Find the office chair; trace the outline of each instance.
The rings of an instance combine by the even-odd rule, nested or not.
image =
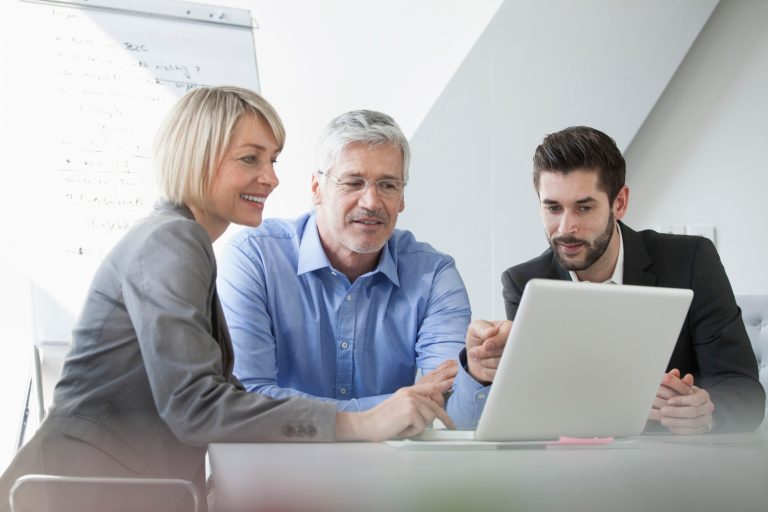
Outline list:
[[[766,395],[768,395],[768,295],[738,295],[736,298],[737,303],[742,310],[742,315],[749,338],[756,356],[759,372],[759,379],[761,383],[766,390]],[[762,429],[768,431],[768,414],[762,424]],[[765,404],[768,410],[768,397]]]
[[[62,370],[66,353],[70,345],[69,341],[53,340],[36,341],[33,347],[33,372],[27,390],[27,394],[17,439],[17,451],[42,422],[52,404],[54,388],[60,377]]]
[[[104,512],[166,512],[170,502],[185,507],[180,510],[199,511],[202,501],[199,491],[191,482],[181,479],[159,478],[80,477],[34,474],[30,474],[17,478],[10,492],[10,512],[49,512],[53,510],[67,512],[98,510]],[[172,501],[155,500],[158,496],[167,498]],[[55,499],[55,507],[51,507],[50,499]]]
[[[15,481],[10,493],[11,512],[63,511],[98,510],[104,512],[120,511],[167,512],[169,500],[191,504],[183,509],[196,512],[200,509],[201,499],[198,489],[190,482],[185,480],[164,478],[92,477],[31,474],[22,476]],[[18,440],[17,450],[45,419],[52,404],[54,389],[61,375],[66,354],[70,344],[66,341],[46,341],[35,342],[33,353],[33,373],[27,393],[27,401]],[[55,509],[48,502],[50,490],[55,497]]]

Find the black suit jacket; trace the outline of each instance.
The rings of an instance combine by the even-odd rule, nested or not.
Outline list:
[[[713,415],[717,432],[754,430],[763,420],[765,405],[765,392],[758,379],[757,363],[727,276],[712,241],[702,237],[663,234],[650,230],[636,232],[619,222],[624,244],[624,284],[693,289],[694,297],[667,369],[678,368],[682,374],[693,373],[697,385],[707,390],[715,407]],[[514,319],[526,283],[533,278],[571,280],[569,272],[561,267],[550,248],[537,258],[508,269],[502,273],[503,293],[507,318]]]

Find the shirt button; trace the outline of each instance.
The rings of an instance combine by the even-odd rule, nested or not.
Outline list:
[[[337,273],[332,271],[332,274],[333,276],[337,276],[338,274]]]
[[[349,345],[346,341],[342,341],[344,342],[341,342],[340,347],[343,349],[348,349]]]
[[[300,437],[304,437],[305,435],[305,429],[303,426],[299,425],[300,426],[297,426],[295,430],[297,436],[298,435]]]
[[[347,301],[351,301],[353,297],[351,296],[353,295],[347,295],[346,299]]]
[[[480,393],[477,395],[478,399],[482,400],[486,398],[486,394],[482,393]]]
[[[340,392],[342,395],[346,395],[347,393],[347,389],[344,387],[343,386],[340,390]]]
[[[283,432],[285,436],[290,437],[294,436],[295,432],[295,431],[294,427],[290,425],[286,425],[283,429]]]

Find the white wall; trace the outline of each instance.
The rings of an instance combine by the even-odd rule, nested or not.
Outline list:
[[[663,224],[707,224],[715,226],[717,246],[735,293],[768,293],[768,211],[765,206],[768,187],[768,2],[761,0],[722,0],[665,92],[626,152],[628,179],[631,190],[628,222],[637,227],[653,227]]]
[[[342,112],[362,108],[380,110],[393,116],[408,137],[412,135],[442,90],[497,10],[503,0],[389,0],[385,2],[352,0],[216,0],[207,2],[250,8],[258,25],[255,38],[263,94],[273,103],[285,122],[288,134],[286,147],[277,168],[280,185],[267,204],[266,216],[292,217],[311,207],[309,185],[314,162],[314,149],[318,135],[327,122]]]
[[[263,94],[277,107],[288,130],[287,144],[277,169],[281,184],[268,203],[266,216],[294,216],[310,207],[309,190],[315,142],[320,130],[333,116],[356,107],[378,109],[395,116],[407,135],[411,135],[496,11],[502,0],[392,0],[385,2],[350,0],[205,0],[200,3],[250,9],[259,27],[254,36]],[[35,98],[24,96],[26,78],[17,65],[25,50],[14,44],[25,27],[5,10],[0,19],[0,154],[4,154],[6,193],[0,203],[0,230],[10,251],[0,251],[0,276],[5,290],[0,301],[0,338],[5,348],[0,362],[0,409],[7,419],[0,424],[0,469],[11,456],[29,366],[34,329],[31,315],[30,276],[44,269],[26,267],[33,258],[25,252],[32,237],[38,240],[50,235],[30,228],[29,218],[56,214],[40,198],[33,181],[25,178],[26,171],[46,149],[28,142],[36,138],[35,122],[45,127],[45,113],[34,110]],[[16,130],[7,121],[8,106],[22,112],[29,130]],[[24,140],[34,151],[14,155],[17,140]],[[78,313],[79,303],[70,305],[72,322]],[[55,275],[54,260],[45,273]],[[6,7],[14,7],[19,0],[10,0]],[[46,256],[37,254],[36,261]]]
[[[546,247],[531,179],[531,157],[544,135],[578,123],[594,126],[613,136],[622,150],[627,147],[658,99],[717,3],[713,1],[583,0],[578,2],[506,0],[412,138],[414,169],[406,198],[406,210],[399,225],[412,229],[419,238],[454,256],[466,284],[475,318],[501,318],[504,314],[500,280],[502,270],[540,254]]]

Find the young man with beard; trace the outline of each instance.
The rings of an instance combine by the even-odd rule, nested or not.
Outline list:
[[[408,180],[409,145],[393,118],[378,112],[365,110],[348,112],[332,120],[320,138],[311,189],[315,209],[293,220],[267,219],[259,228],[245,230],[233,237],[223,250],[218,287],[236,353],[234,372],[248,390],[276,398],[301,396],[333,402],[340,411],[363,411],[372,408],[400,388],[414,385],[417,368],[424,374],[420,382],[453,383],[453,393],[445,403],[442,394],[431,397],[461,426],[476,416],[483,404],[485,384],[471,376],[472,369],[457,368],[456,359],[463,346],[470,315],[469,298],[452,258],[415,239],[410,232],[395,229],[397,218],[404,208],[404,188]]]
[[[765,394],[759,381],[756,360],[728,279],[712,241],[701,237],[663,234],[648,230],[636,232],[621,222],[628,209],[629,190],[625,183],[625,162],[614,141],[604,133],[588,127],[572,127],[547,136],[535,151],[533,180],[540,202],[540,212],[550,247],[539,257],[508,269],[502,274],[503,290],[507,319],[514,320],[526,283],[533,278],[538,278],[693,289],[693,301],[649,415],[649,429],[663,429],[682,434],[754,430],[764,418]],[[510,322],[491,324],[479,320],[471,325],[467,343],[469,357],[482,357],[489,361],[487,371],[492,374],[500,354],[511,326]],[[629,360],[614,364],[633,364]]]

